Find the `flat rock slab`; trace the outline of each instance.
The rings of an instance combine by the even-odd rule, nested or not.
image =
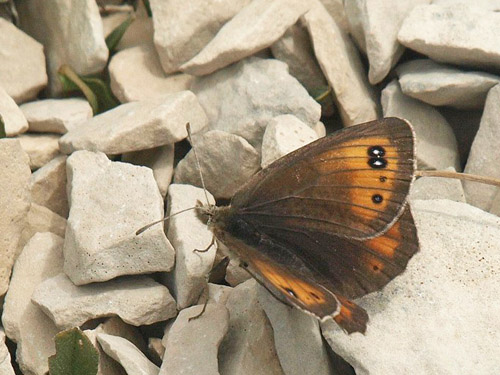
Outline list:
[[[109,65],[110,83],[113,94],[123,103],[145,100],[171,93],[177,92],[189,89],[193,77],[187,74],[181,74],[166,75],[162,69],[157,53],[153,46],[144,44],[135,47],[129,48],[119,52],[113,56]]]
[[[4,89],[0,85],[0,114],[4,127],[6,135],[10,137],[26,132],[29,128],[28,123],[22,111],[15,102]]]
[[[134,345],[126,339],[121,337],[98,332],[97,339],[100,345],[106,354],[120,363],[128,374],[147,375],[157,375],[160,369],[155,365]]]
[[[60,155],[59,148],[59,142],[60,136],[56,134],[40,134],[27,133],[19,135],[17,138],[23,149],[29,156],[29,162],[31,170],[37,170],[59,155]]]
[[[229,320],[229,313],[223,304],[208,304],[203,314],[198,318],[190,321],[189,318],[197,316],[201,311],[204,306],[198,305],[182,310],[170,328],[163,340],[165,348],[165,353],[160,372],[161,375],[199,375],[197,374],[215,375],[219,375],[218,354],[219,346],[228,330]]]
[[[2,62],[0,69],[0,80],[2,88],[18,103],[22,103],[36,97],[39,91],[46,86],[48,81],[45,62],[45,57],[42,45],[34,39],[0,16],[0,55]]]
[[[482,374],[495,374],[499,371],[500,345],[500,322],[497,318],[499,308],[498,291],[500,287],[500,254],[497,249],[500,238],[500,218],[463,203],[446,200],[429,200],[425,201],[414,201],[412,205],[419,236],[420,250],[410,261],[406,270],[382,290],[363,297],[358,302],[370,315],[366,336],[358,333],[347,335],[333,322],[322,324],[323,334],[334,351],[340,355],[354,367],[356,374],[393,375],[406,373],[427,375],[431,372],[436,375],[477,373]]]
[[[187,137],[186,123],[190,122],[192,132],[196,133],[207,124],[207,118],[197,99],[191,91],[182,91],[174,94],[169,94],[149,100],[124,104],[94,117],[80,126],[65,134],[60,141],[60,147],[61,151],[68,154],[77,150],[101,151],[107,154],[116,154],[147,149],[177,142]]]
[[[0,186],[2,186],[2,194],[0,194],[0,295],[4,295],[8,288],[11,270],[17,256],[21,250],[18,246],[22,232],[27,222],[26,216],[30,206],[29,185],[29,181],[31,174],[28,156],[23,150],[18,140],[12,139],[0,139]]]
[[[208,275],[214,262],[217,247],[212,243],[213,235],[205,224],[201,222],[195,210],[190,210],[171,217],[168,223],[167,236],[175,250],[176,256],[175,267],[172,273],[168,275],[168,284],[176,298],[178,310],[193,305],[207,286]],[[196,206],[200,202],[207,204],[203,189],[189,185],[179,184],[171,184],[168,190],[167,211],[166,215],[171,215]],[[207,192],[210,205],[215,203],[213,196]],[[208,249],[204,252],[195,252],[196,249],[203,250]]]
[[[260,169],[260,154],[246,140],[239,136],[218,130],[212,130],[200,135],[193,140],[200,163],[201,172],[207,189],[217,198],[231,198],[238,189],[254,174]],[[180,184],[189,184],[197,186],[201,186],[200,172],[192,149],[177,165],[174,176],[174,182]]]
[[[413,125],[416,135],[417,160],[419,164],[419,168],[426,169],[444,169],[450,167],[460,170],[459,156],[456,139],[452,129],[446,120],[436,109],[429,105],[409,97],[403,94],[397,81],[393,80],[382,92],[381,100],[383,108],[384,117],[398,117],[406,119]]]
[[[208,117],[210,130],[221,130],[241,136],[256,147],[260,147],[265,127],[270,119],[281,114],[292,114],[308,125],[312,127],[320,120],[321,112],[321,106],[311,97],[300,83],[288,73],[287,65],[281,61],[251,57],[208,76],[195,79],[191,88],[198,98]]]
[[[166,287],[145,276],[126,277],[102,283],[94,283],[89,285],[79,286],[74,285],[66,275],[62,273],[41,283],[35,290],[32,296],[32,302],[41,308],[54,322],[61,330],[81,325],[89,320],[116,315],[125,322],[135,326],[147,325],[166,320],[177,314],[174,300]]]
[[[467,4],[460,3],[449,5],[425,5],[416,7],[404,21],[398,35],[398,39],[402,44],[427,56],[436,61],[478,67],[500,67],[500,44],[497,39],[491,36],[500,34],[500,14],[489,10]]]
[[[174,251],[160,225],[155,226],[138,236],[135,233],[139,228],[163,217],[163,201],[156,184],[151,169],[120,162],[111,162],[104,154],[85,151],[77,151],[67,158],[68,192],[70,207],[64,248],[65,260],[64,270],[76,285],[108,280],[121,275],[139,274],[171,270],[174,260]]]
[[[47,69],[49,77],[49,91],[53,94],[61,93],[62,87],[57,72],[61,65],[66,64],[70,66],[79,74],[86,75],[99,72],[105,67],[108,57],[108,50],[105,43],[102,24],[97,4],[94,0],[64,0],[54,3],[31,1],[24,2],[17,7],[20,18],[21,28],[43,44],[47,60]],[[68,15],[71,15],[71,22],[68,22]]]
[[[465,168],[465,172],[495,178],[500,178],[500,166],[497,162],[500,151],[497,140],[500,138],[500,108],[498,104],[500,100],[500,85],[497,85],[489,91],[478,131],[474,139]],[[464,181],[464,186],[467,202],[475,206],[485,210],[489,210],[497,193],[499,188],[491,185],[472,183],[468,181]]]
[[[302,17],[307,26],[318,62],[335,96],[344,126],[348,126],[377,119],[379,110],[373,90],[369,84],[359,55],[353,43],[345,32],[341,30],[319,1],[315,1],[313,8]]]
[[[58,133],[63,134],[94,116],[92,110],[87,100],[80,98],[69,98],[67,99],[48,99],[25,103],[20,107],[29,124],[29,129],[31,132],[54,133]]]
[[[289,27],[296,23],[299,17],[310,8],[310,3],[299,0],[253,0],[221,28],[217,34],[205,47],[202,51],[180,67],[182,71],[195,75],[206,75],[251,55],[270,46],[282,36]]]
[[[482,72],[464,71],[442,64],[437,63],[427,59],[414,60],[398,66],[396,70],[399,76],[399,81],[403,93],[411,97],[435,106],[451,106],[460,109],[482,109],[484,105],[488,91],[494,86],[500,82],[500,77],[495,75]]]
[[[63,260],[62,252],[63,238],[51,233],[36,233],[26,245],[16,261],[9,289],[5,298],[2,321],[7,337],[17,343],[16,360],[22,372],[28,374],[45,375],[48,371],[48,357],[55,354],[54,335],[60,331],[44,312],[31,302],[31,297],[36,287],[46,279],[50,278],[62,272]]]
[[[221,0],[214,2],[208,2],[204,0],[191,0],[188,7],[174,0],[151,0],[151,6],[153,15],[154,31],[154,42],[164,71],[168,74],[177,72],[180,66],[198,54],[213,38],[222,26],[251,1],[249,0]]]

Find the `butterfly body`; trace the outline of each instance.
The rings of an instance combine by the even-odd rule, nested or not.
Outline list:
[[[348,128],[305,146],[283,157],[258,173],[235,194],[230,205],[225,207],[207,206],[201,208],[201,212],[208,216],[208,223],[215,236],[240,258],[242,266],[274,295],[286,304],[299,308],[321,320],[332,318],[348,332],[365,332],[368,316],[365,311],[350,300],[381,288],[404,270],[409,259],[418,249],[418,239],[407,200],[415,166],[414,134],[411,126],[403,120],[393,118],[376,121]]]

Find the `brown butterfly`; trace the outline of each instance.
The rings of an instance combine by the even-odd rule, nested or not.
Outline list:
[[[418,251],[418,240],[414,223],[407,199],[415,168],[415,136],[410,123],[397,118],[388,118],[347,128],[305,146],[281,158],[255,175],[234,195],[229,206],[219,207],[208,205],[200,208],[215,236],[240,258],[242,266],[275,296],[284,303],[299,308],[321,320],[331,317],[347,332],[365,332],[368,319],[366,311],[351,301],[366,294],[380,289],[404,270],[409,260]]]

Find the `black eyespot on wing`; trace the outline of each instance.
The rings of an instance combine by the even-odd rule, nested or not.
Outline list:
[[[386,168],[387,166],[387,160],[383,158],[377,158],[373,157],[369,159],[368,163],[371,168],[378,169]]]
[[[379,158],[383,157],[386,153],[385,149],[381,146],[371,146],[368,150],[368,155],[372,157]]]
[[[372,201],[377,204],[378,204],[382,203],[383,199],[382,195],[378,194],[374,194],[372,197]]]

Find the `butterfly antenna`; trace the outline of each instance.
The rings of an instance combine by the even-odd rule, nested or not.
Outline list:
[[[436,177],[451,178],[470,181],[482,183],[500,187],[500,179],[490,177],[486,177],[478,175],[448,171],[423,170],[418,170],[414,172],[416,177]]]
[[[198,207],[189,207],[191,208],[184,209],[168,216],[162,219],[150,223],[136,231],[135,235],[139,235],[151,227],[157,224],[168,220],[172,217],[177,215],[181,213],[183,213],[187,211],[196,209]]]
[[[190,123],[186,123],[186,128],[188,136],[189,143],[191,144],[192,150],[194,154],[197,166],[205,196],[207,204],[208,205],[210,205],[210,202],[208,198],[208,195],[203,176],[201,168],[201,165],[197,155],[195,146],[194,145],[192,140],[192,136],[190,127]]]

